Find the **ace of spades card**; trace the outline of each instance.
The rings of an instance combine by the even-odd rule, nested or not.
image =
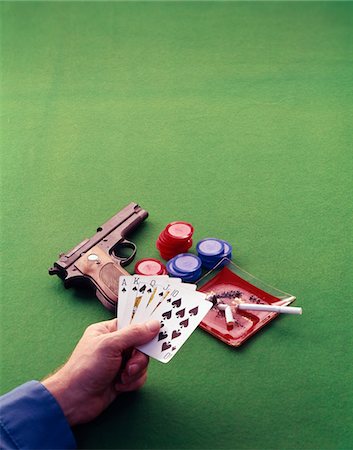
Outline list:
[[[118,324],[118,328],[122,328],[122,324],[124,316],[125,308],[126,305],[128,300],[132,278],[131,276],[120,276],[119,281],[119,290],[118,299],[117,310]]]

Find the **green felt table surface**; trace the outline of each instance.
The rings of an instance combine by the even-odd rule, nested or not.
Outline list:
[[[295,305],[303,307],[303,316],[280,316],[240,348],[230,348],[198,328],[169,365],[151,361],[147,383],[141,391],[119,398],[98,420],[74,429],[79,448],[163,449],[353,449],[352,411],[353,405],[352,223],[353,125],[353,4],[349,2],[36,2],[1,2],[1,171],[2,185],[1,218],[2,271],[1,280],[1,393],[31,379],[40,379],[63,363],[88,324],[113,317],[88,291],[65,290],[59,277],[49,277],[47,271],[60,252],[69,250],[129,202],[135,201],[150,212],[149,218],[132,237],[138,247],[137,258],[159,256],[154,242],[168,221],[187,220],[195,226],[194,242],[209,235],[225,239],[234,245],[233,261],[255,276],[297,297]]]

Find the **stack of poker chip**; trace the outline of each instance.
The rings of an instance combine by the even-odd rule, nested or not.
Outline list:
[[[198,242],[196,247],[197,251],[199,257],[202,262],[203,267],[209,270],[215,267],[223,258],[227,258],[228,260],[232,258],[232,246],[226,241],[219,239],[212,238],[208,238],[202,240]],[[225,265],[229,262],[225,260],[218,266],[221,267]]]
[[[187,252],[192,245],[192,237],[194,230],[193,226],[190,223],[179,221],[168,224],[165,228],[160,234],[156,242],[156,246],[160,253],[163,259],[168,260],[181,253]]]
[[[159,260],[151,258],[148,258],[140,260],[135,264],[135,268],[134,270],[135,274],[144,275],[142,276],[147,276],[166,275],[167,273],[166,268]]]
[[[193,254],[189,253],[182,253],[169,260],[167,264],[167,270],[170,276],[180,278],[185,282],[194,282],[200,278],[202,271],[202,265],[201,261],[199,257]]]

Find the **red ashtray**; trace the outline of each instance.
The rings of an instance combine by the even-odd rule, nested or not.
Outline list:
[[[249,303],[269,305],[284,302],[288,305],[294,301],[295,297],[280,290],[267,285],[256,278],[225,258],[217,264],[218,265],[198,281],[198,290],[207,294],[207,299],[212,301],[214,305],[200,324],[200,327],[218,339],[231,346],[239,346],[277,316],[278,313],[263,311],[257,311],[237,310],[238,303]],[[224,312],[219,310],[217,306],[217,301],[230,306],[232,311],[234,323],[231,329],[226,323]],[[223,266],[226,261],[228,263],[227,267],[216,269]]]

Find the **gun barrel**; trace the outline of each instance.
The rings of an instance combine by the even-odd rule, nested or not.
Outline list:
[[[97,242],[108,234],[113,230],[124,224],[130,217],[138,217],[137,223],[139,223],[148,217],[148,212],[144,210],[137,204],[132,202],[120,211],[105,223],[101,226],[96,231],[102,234],[97,238]],[[97,236],[96,234],[93,238]]]

